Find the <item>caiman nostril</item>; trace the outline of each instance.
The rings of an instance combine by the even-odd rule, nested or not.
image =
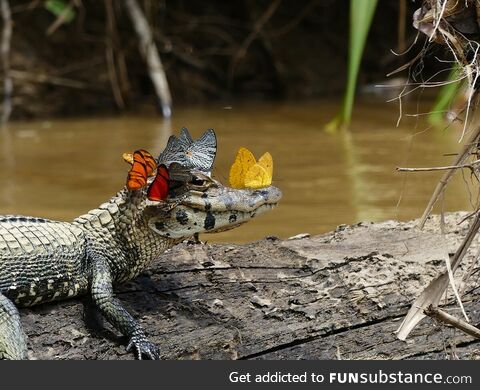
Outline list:
[[[281,190],[276,187],[272,187],[274,186],[270,187],[271,191],[270,194],[272,202],[273,200],[276,204],[282,197],[282,193]]]
[[[253,195],[257,195],[262,197],[266,203],[270,204],[271,203],[276,203],[281,199],[282,195],[281,191],[276,187],[272,186],[263,189],[257,190],[253,193]]]

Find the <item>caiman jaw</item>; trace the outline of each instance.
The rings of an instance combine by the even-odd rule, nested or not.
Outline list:
[[[190,191],[164,216],[152,216],[148,222],[151,229],[162,235],[172,238],[183,238],[189,237],[196,233],[210,233],[228,230],[246,222],[258,215],[275,207],[282,195],[279,189],[272,186],[256,190],[246,189],[241,190],[220,186],[211,186],[203,192],[199,191]]]

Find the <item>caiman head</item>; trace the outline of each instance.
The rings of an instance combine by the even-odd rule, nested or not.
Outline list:
[[[186,129],[182,129],[180,137],[171,137],[165,149],[157,159],[158,165],[163,164],[170,170],[170,176],[168,196],[160,201],[152,201],[148,199],[148,190],[143,189],[139,195],[145,199],[143,211],[143,217],[150,229],[162,237],[178,240],[190,237],[197,233],[212,233],[232,229],[275,207],[282,196],[281,191],[273,186],[257,189],[236,189],[225,186],[211,177],[211,171],[216,152],[216,140],[214,130],[208,130],[200,139],[193,141]],[[146,189],[156,179],[150,178]]]
[[[273,186],[255,190],[247,189],[235,189],[224,186],[219,182],[198,172],[192,175],[192,180],[185,184],[185,192],[175,195],[169,196],[163,204],[152,204],[146,207],[144,214],[148,222],[148,226],[159,235],[170,238],[178,239],[190,237],[196,233],[210,233],[228,230],[238,226],[275,207],[282,195],[280,190]]]

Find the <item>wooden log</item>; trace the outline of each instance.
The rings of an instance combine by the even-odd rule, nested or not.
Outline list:
[[[416,221],[401,223],[390,221],[379,223],[363,223],[353,226],[341,226],[333,232],[318,236],[287,240],[271,238],[245,245],[191,245],[184,243],[167,252],[145,273],[135,280],[119,287],[117,295],[128,310],[140,321],[151,340],[159,345],[164,359],[421,359],[455,358],[471,359],[480,357],[480,341],[428,318],[417,327],[406,342],[397,339],[394,332],[413,301],[432,278],[445,269],[445,253],[453,253],[466,232],[466,227],[455,225],[467,214],[458,213],[446,216],[447,235],[441,236],[431,218],[423,232],[415,228]],[[125,352],[125,340],[107,324],[105,328],[87,326],[84,320],[87,305],[78,299],[21,310],[22,320],[29,338],[29,357],[39,359],[132,359],[132,355]],[[460,284],[460,279],[474,259],[470,254],[456,274],[464,305],[474,325],[480,323],[478,276]],[[458,316],[454,298],[442,309]],[[477,265],[472,275],[479,275]]]

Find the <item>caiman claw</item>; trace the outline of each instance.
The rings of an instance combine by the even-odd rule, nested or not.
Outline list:
[[[142,356],[144,356],[150,360],[160,360],[160,352],[159,348],[155,344],[148,341],[144,335],[136,336],[132,336],[126,350],[129,351],[134,347],[135,354],[138,360],[142,360]]]

